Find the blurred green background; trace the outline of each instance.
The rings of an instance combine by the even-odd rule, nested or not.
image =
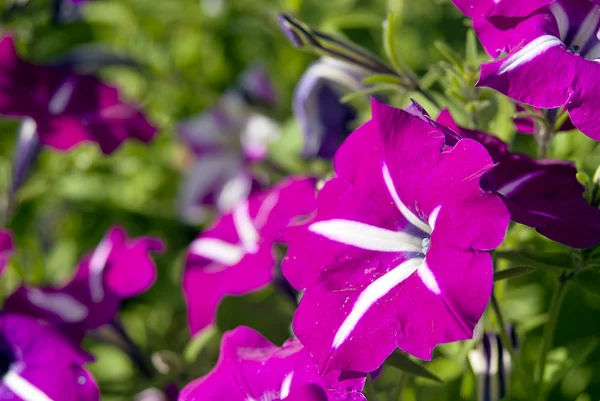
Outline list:
[[[290,11],[310,25],[347,37],[378,54],[383,54],[381,25],[389,9],[397,14],[396,44],[399,56],[422,76],[443,57],[433,44],[437,39],[464,55],[467,23],[448,1],[322,0],[92,0],[81,7],[82,18],[60,25],[53,23],[51,0],[30,0],[28,6],[4,18],[1,30],[13,32],[22,56],[34,62],[47,63],[78,45],[95,43],[131,57],[144,67],[141,71],[125,67],[104,68],[100,75],[143,107],[150,119],[159,127],[160,133],[151,144],[127,143],[111,156],[103,156],[93,144],[84,145],[67,154],[44,149],[32,175],[18,193],[18,207],[8,227],[14,231],[19,250],[0,286],[5,297],[21,280],[18,270],[30,284],[55,283],[68,278],[81,255],[94,247],[113,224],[123,225],[131,236],[147,234],[163,238],[169,250],[156,258],[160,279],[148,293],[126,302],[120,315],[127,330],[146,355],[159,353],[172,367],[149,378],[140,374],[121,350],[90,338],[87,344],[98,360],[91,368],[102,387],[105,400],[131,400],[136,393],[150,386],[163,387],[169,383],[180,385],[208,371],[217,359],[218,335],[190,343],[180,285],[184,250],[202,228],[188,225],[179,220],[174,203],[181,176],[189,164],[189,153],[176,139],[174,129],[177,122],[215,104],[221,93],[250,65],[264,64],[279,91],[278,107],[267,112],[283,124],[282,144],[273,146],[282,158],[296,158],[300,147],[299,129],[291,113],[291,95],[300,75],[315,57],[293,48],[277,27],[276,12]],[[555,281],[552,273],[540,270],[534,274],[502,284],[501,295],[505,316],[518,323],[525,342],[521,350],[528,370],[537,359],[543,320]],[[286,339],[294,305],[279,293],[269,289],[243,298],[226,300],[219,312],[219,329],[226,330],[241,324],[252,325],[277,344]],[[475,381],[459,344],[441,347],[438,357],[427,366],[446,381],[446,385],[412,379],[401,400],[473,400]],[[562,311],[555,341],[559,347],[584,339],[594,345],[600,331],[600,282],[592,283],[586,292],[571,287]],[[598,400],[600,396],[600,350],[578,358],[572,351],[558,349],[551,361],[560,369],[571,366],[553,389],[552,400]],[[593,141],[578,133],[560,134],[554,144],[553,155],[573,160],[591,176],[600,161],[600,155]],[[0,119],[0,194],[6,191],[18,122]],[[569,252],[541,238],[525,227],[513,228],[505,247]],[[511,106],[497,109],[503,114],[489,126],[505,121],[500,136],[512,137]],[[398,372],[389,367],[375,385],[383,394],[398,378]],[[534,150],[531,139],[521,138],[515,142],[523,150]],[[1,0],[0,10],[9,10],[12,0]]]

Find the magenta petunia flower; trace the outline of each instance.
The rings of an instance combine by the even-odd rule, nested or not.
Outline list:
[[[188,251],[183,281],[183,287],[188,310],[188,319],[192,333],[196,333],[209,325],[214,323],[218,305],[225,296],[245,294],[259,289],[272,282],[275,267],[274,242],[282,239],[280,233],[296,217],[310,213],[315,209],[315,182],[310,178],[289,178],[269,189],[252,195],[248,200],[240,203],[229,212],[218,219],[191,244]]]
[[[503,200],[510,211],[512,220],[534,228],[541,234],[553,240],[575,248],[587,248],[600,243],[600,210],[588,204],[583,195],[585,189],[576,178],[577,170],[573,162],[557,160],[535,160],[524,154],[509,152],[508,146],[498,138],[483,132],[470,130],[457,126],[449,112],[445,111],[440,114],[437,121],[453,129],[460,137],[473,139],[483,144],[497,164],[491,171],[482,177],[482,189],[497,193]],[[456,139],[448,138],[451,145]]]
[[[178,133],[181,140],[189,146],[196,156],[196,161],[186,176],[180,188],[178,199],[178,206],[181,216],[190,223],[197,223],[206,220],[207,206],[214,206],[220,212],[228,210],[241,200],[246,199],[252,191],[258,189],[260,185],[251,172],[251,163],[263,160],[267,154],[269,144],[280,137],[280,127],[275,121],[264,115],[255,111],[248,102],[271,104],[275,101],[275,93],[261,70],[251,69],[242,76],[239,88],[229,90],[220,99],[216,106],[179,124]]]
[[[14,251],[14,244],[11,233],[5,230],[0,230],[0,276],[7,265],[10,254]]]
[[[526,1],[500,0],[483,0],[479,2],[481,9],[490,8],[491,12],[475,12],[469,6],[473,1],[454,0],[455,4],[468,16],[472,16],[475,29],[484,47],[493,58],[505,52],[507,56],[482,65],[482,71],[478,85],[490,87],[518,101],[538,108],[549,109],[564,107],[568,110],[572,123],[585,134],[595,139],[600,139],[600,118],[596,112],[600,105],[597,93],[600,89],[600,38],[598,34],[600,27],[600,5],[598,1],[584,0]]]
[[[478,185],[481,176],[493,167],[493,161],[484,147],[473,139],[461,139],[454,147],[446,146],[444,132],[408,113],[372,100],[373,119],[351,134],[335,156],[334,165],[337,177],[326,183],[317,200],[317,213],[307,224],[288,229],[289,250],[283,262],[283,274],[297,290],[306,290],[293,321],[293,331],[314,356],[324,371],[339,369],[369,372],[378,368],[397,347],[419,358],[430,359],[434,347],[441,343],[471,338],[476,324],[485,309],[492,290],[492,259],[488,252],[502,243],[509,220],[509,212],[497,196],[483,192]]]
[[[150,252],[161,252],[165,246],[161,240],[151,237],[128,239],[123,229],[116,227],[110,230],[95,250],[82,259],[74,276],[65,286],[57,288],[46,287],[42,288],[20,287],[6,302],[6,309],[12,311],[33,316],[59,325],[69,337],[78,342],[88,330],[94,329],[111,322],[117,314],[122,300],[136,296],[146,291],[155,281],[156,271]]]
[[[214,369],[208,374],[188,384],[180,393],[179,401],[218,401],[222,400],[235,401],[261,400],[270,401],[367,401],[361,392],[366,377],[355,373],[338,371],[319,376],[319,370],[315,362],[307,351],[297,339],[290,339],[280,347],[275,346],[258,333],[248,327],[239,327],[231,331],[225,333],[222,339],[219,359]]]
[[[89,362],[90,358],[80,350],[74,349],[70,343],[51,325],[41,323],[33,318],[16,314],[0,312],[0,400],[27,401],[92,401],[99,400],[99,392],[93,377],[81,367],[85,362]]]
[[[97,142],[104,153],[108,154],[112,152],[124,141],[129,138],[147,142],[154,137],[156,130],[146,119],[139,109],[122,101],[116,88],[106,85],[93,76],[75,74],[63,69],[32,64],[19,58],[15,49],[13,39],[8,36],[0,40],[0,114],[11,117],[30,118],[35,122],[35,130],[42,144],[61,150],[67,150],[84,141]]]

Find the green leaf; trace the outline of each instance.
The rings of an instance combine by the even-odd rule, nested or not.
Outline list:
[[[555,386],[573,369],[577,367],[583,363],[595,349],[598,345],[599,340],[596,338],[586,338],[577,341],[565,347],[561,347],[553,350],[548,354],[548,361],[546,371],[544,377],[544,387],[545,391],[551,390]]]
[[[433,42],[436,48],[442,55],[446,60],[456,67],[459,72],[464,72],[464,68],[462,64],[458,55],[445,43],[441,41],[437,40]]]
[[[469,65],[475,70],[479,68],[478,57],[478,50],[477,39],[475,33],[473,29],[469,29],[467,32],[466,43],[466,60]]]
[[[600,272],[592,270],[585,270],[580,272],[570,280],[579,287],[588,291],[597,296],[600,296]]]
[[[439,383],[444,383],[441,379],[432,373],[427,369],[425,367],[414,361],[406,354],[400,351],[396,350],[386,359],[385,364],[396,368],[404,372],[406,372],[418,377],[423,377],[435,381]]]
[[[499,271],[494,274],[494,281],[498,281],[511,278],[518,277],[532,273],[536,270],[534,267],[521,266],[517,267],[513,267],[503,270]]]
[[[572,258],[567,254],[560,252],[546,252],[514,251],[496,251],[493,256],[519,264],[530,265],[536,268],[553,270],[557,271],[567,269],[572,269],[573,265]]]
[[[384,37],[383,39],[385,52],[388,59],[392,64],[393,67],[398,71],[402,71],[403,69],[397,54],[396,52],[395,31],[395,16],[393,12],[389,12],[385,21],[383,24],[383,33]]]
[[[389,84],[402,86],[403,83],[400,78],[394,75],[382,74],[375,74],[377,75],[372,75],[364,79],[363,82],[367,84]]]
[[[186,346],[183,352],[184,361],[191,364],[196,361],[201,352],[215,335],[218,333],[218,329],[214,326],[209,326],[194,336]]]

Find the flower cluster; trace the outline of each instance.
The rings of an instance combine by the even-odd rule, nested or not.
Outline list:
[[[600,183],[579,172],[574,161],[532,157],[487,131],[477,118],[454,120],[456,104],[434,95],[396,56],[389,42],[386,48],[392,66],[354,44],[309,27],[289,15],[279,15],[278,23],[293,44],[320,55],[301,76],[290,102],[305,143],[293,155],[302,172],[290,171],[270,158],[271,146],[285,138],[281,124],[271,117],[280,97],[264,68],[251,67],[207,109],[176,124],[177,138],[192,156],[173,208],[186,223],[198,224],[179,251],[183,258],[181,298],[186,307],[188,332],[203,346],[218,329],[218,308],[226,298],[258,293],[268,287],[291,294],[294,308],[289,314],[290,335],[280,348],[245,324],[221,334],[219,359],[211,370],[195,370],[171,351],[144,356],[119,322],[122,306],[150,289],[159,277],[153,255],[166,251],[164,240],[150,236],[130,238],[121,226],[112,227],[93,250],[82,257],[67,282],[53,283],[28,279],[20,267],[27,244],[20,244],[19,230],[0,229],[0,276],[20,277],[8,289],[0,314],[0,399],[21,401],[96,401],[101,397],[98,385],[86,367],[95,357],[84,348],[92,337],[121,347],[148,377],[161,384],[137,394],[137,400],[220,401],[366,401],[363,390],[368,380],[377,380],[383,366],[399,354],[415,375],[438,379],[413,359],[431,361],[438,345],[467,340],[461,354],[477,376],[479,400],[501,399],[508,394],[510,373],[519,367],[515,326],[505,324],[494,290],[496,280],[503,279],[495,249],[506,245],[512,222],[530,228],[525,231],[543,244],[560,243],[573,265],[559,267],[559,289],[583,271],[592,271],[593,247],[600,244]],[[459,10],[472,20],[475,31],[491,60],[482,64],[478,86],[491,88],[515,101],[509,106],[521,112],[515,130],[532,133],[546,146],[558,131],[574,128],[600,141],[597,92],[600,88],[600,0],[452,0]],[[118,90],[86,72],[86,57],[73,56],[51,65],[36,65],[19,57],[12,35],[0,39],[0,115],[20,120],[6,204],[0,201],[0,216],[9,220],[18,204],[17,193],[45,146],[66,152],[85,141],[96,142],[104,155],[112,154],[127,138],[149,143],[157,132],[139,108],[124,101]],[[391,105],[398,98],[375,93],[377,81],[403,93],[418,93],[440,112],[433,119],[416,100],[400,109]],[[543,400],[545,365],[558,309],[551,309],[535,389]],[[372,92],[369,118],[359,126],[358,108],[348,105],[342,95],[355,93],[359,99]],[[502,335],[489,330],[486,310],[491,299]],[[559,292],[550,308],[559,308],[564,294]],[[391,17],[384,28],[390,32]]]

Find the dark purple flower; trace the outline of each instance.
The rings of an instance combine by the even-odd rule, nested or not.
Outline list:
[[[154,283],[156,276],[154,263],[150,255],[151,251],[160,252],[165,247],[161,240],[151,237],[144,237],[129,239],[121,228],[117,227],[110,230],[95,250],[82,259],[74,276],[69,283],[59,288],[45,287],[39,288],[21,286],[6,302],[6,309],[12,311],[29,315],[54,323],[63,328],[65,333],[77,343],[87,331],[109,323],[115,318],[122,300],[136,296],[144,292]]]
[[[228,213],[223,215],[198,237],[189,247],[183,281],[183,287],[188,310],[188,320],[192,333],[196,333],[215,321],[218,305],[225,296],[246,294],[264,287],[274,279],[275,259],[273,248],[274,242],[282,239],[280,233],[294,218],[313,212],[315,205],[315,183],[313,179],[294,177],[288,179],[269,189],[252,195],[248,200],[240,203]]]
[[[193,381],[182,390],[179,401],[247,401],[251,400],[278,401],[367,401],[361,392],[365,381],[364,376],[355,373],[335,371],[321,376],[315,362],[307,351],[297,339],[289,339],[280,348],[274,345],[252,329],[245,327],[240,327],[225,333],[222,339],[219,359],[215,367],[209,374]]]
[[[511,358],[506,346],[503,342],[501,336],[492,332],[484,333],[483,337],[477,344],[474,349],[469,352],[468,357],[471,366],[477,378],[477,401],[497,401],[506,397],[508,394],[510,375],[512,371],[512,363]],[[507,328],[511,342],[510,346],[516,351],[518,351],[518,340],[514,325]]]
[[[53,327],[26,316],[0,312],[0,400],[27,401],[92,401],[99,400],[99,394],[97,386],[91,375],[82,368],[82,364],[91,360],[81,350],[77,350]]]
[[[362,80],[368,76],[373,74],[373,72],[349,63],[326,57],[312,64],[306,71],[300,80],[295,90],[293,105],[294,113],[302,128],[305,140],[303,154],[306,158],[318,156],[330,159],[351,131],[350,123],[356,119],[356,111],[350,106],[339,101],[344,93],[357,92],[368,87]]]
[[[75,74],[65,70],[32,64],[19,58],[15,50],[13,39],[5,36],[0,42],[0,114],[11,117],[31,118],[35,123],[35,130],[42,144],[61,150],[67,150],[84,141],[93,141],[98,143],[102,151],[107,154],[111,153],[124,141],[130,137],[147,143],[154,137],[156,130],[146,119],[140,110],[120,100],[118,90],[103,83],[93,76]]]
[[[5,230],[0,230],[0,276],[7,265],[10,254],[14,251],[14,244],[11,233]]]
[[[483,144],[497,164],[491,171],[483,176],[482,185],[484,190],[497,193],[509,208],[513,221],[535,228],[537,232],[553,240],[575,248],[587,248],[600,243],[600,210],[588,204],[583,195],[585,189],[576,178],[577,170],[573,162],[557,160],[535,160],[523,154],[509,152],[508,146],[498,138],[483,132],[470,130],[457,126],[449,112],[445,111],[437,118],[439,122],[451,128],[462,137],[473,139]]]
[[[247,69],[240,78],[239,90],[250,103],[255,104],[273,107],[277,104],[277,93],[272,81],[264,67],[260,66],[255,66]]]
[[[250,171],[252,162],[263,160],[268,151],[268,145],[280,136],[280,127],[275,121],[260,113],[253,111],[244,98],[239,92],[231,90],[222,97],[217,106],[181,123],[178,128],[179,138],[195,152],[197,160],[192,168],[186,175],[178,196],[179,209],[183,218],[192,223],[198,223],[205,219],[208,206],[214,206],[221,212],[228,210],[240,201],[246,199],[251,192],[259,186]]]
[[[596,95],[600,89],[600,38],[598,34],[600,27],[600,6],[597,1],[583,0],[529,1],[504,0],[499,2],[492,0],[481,0],[481,7],[494,9],[492,13],[466,13],[474,17],[474,27],[483,45],[492,57],[507,53],[506,57],[482,65],[482,72],[478,85],[490,87],[520,102],[542,109],[566,108],[574,125],[585,134],[595,139],[600,139],[600,117],[596,111],[600,108],[600,98]],[[454,0],[455,4],[460,8],[468,11],[468,1]]]
[[[283,274],[297,290],[306,290],[294,317],[293,328],[298,337],[314,356],[325,372],[337,369],[369,372],[377,369],[397,347],[421,359],[430,359],[435,345],[471,338],[475,326],[487,305],[492,289],[492,259],[488,252],[502,243],[509,220],[508,210],[497,196],[483,192],[479,186],[480,177],[494,165],[485,147],[471,139],[461,139],[452,147],[446,145],[443,131],[402,110],[372,100],[373,119],[352,133],[337,153],[334,162],[336,177],[326,183],[317,199],[317,213],[308,223],[288,229],[289,250],[283,262]]]

